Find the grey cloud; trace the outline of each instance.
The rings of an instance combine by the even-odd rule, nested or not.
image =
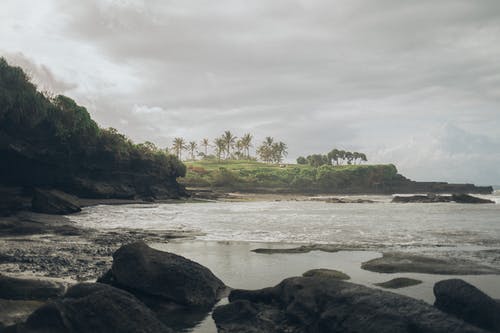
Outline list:
[[[203,2],[187,0],[178,1],[100,0],[73,2],[52,0],[58,14],[62,49],[67,50],[76,70],[89,71],[89,64],[95,64],[97,69],[90,79],[86,77],[76,79],[79,88],[71,93],[81,102],[88,105],[94,117],[105,126],[115,126],[137,140],[150,140],[162,145],[169,145],[173,136],[183,136],[190,140],[216,136],[228,128],[240,134],[251,130],[259,141],[267,134],[289,143],[291,157],[329,150],[334,146],[364,151],[376,161],[400,163],[410,177],[421,178],[430,174],[422,165],[427,161],[436,167],[451,163],[462,153],[471,156],[474,147],[499,138],[492,134],[499,128],[500,82],[500,2],[493,0],[474,1],[462,0],[424,1],[368,0],[272,0]],[[450,128],[440,132],[442,144],[437,144],[431,130],[445,124],[452,124],[466,133],[484,132],[489,139],[477,142],[469,138],[470,147],[459,143],[459,135]],[[458,165],[451,174],[433,174],[440,179],[463,178],[467,167]],[[69,45],[81,45],[89,54],[71,53]],[[419,140],[429,148],[418,149]],[[46,64],[54,69],[59,63]],[[471,160],[488,161],[476,156]]]
[[[52,93],[65,93],[77,87],[76,83],[67,81],[55,75],[45,64],[39,64],[34,60],[28,57],[24,54],[20,52],[15,53],[3,52],[2,55],[10,64],[21,67],[28,74],[32,81],[40,90]]]

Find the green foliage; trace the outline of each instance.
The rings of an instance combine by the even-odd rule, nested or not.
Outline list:
[[[297,164],[284,167],[252,161],[243,161],[237,160],[229,161],[204,160],[188,163],[186,178],[179,179],[184,185],[195,187],[204,187],[223,188],[229,190],[253,191],[258,190],[277,190],[301,192],[318,192],[341,191],[346,189],[367,188],[376,186],[381,183],[389,182],[398,176],[394,165],[349,165],[341,166],[323,165],[319,167]]]
[[[11,142],[20,142],[39,149],[33,153],[40,154],[40,160],[51,165],[56,165],[78,175],[92,175],[96,174],[138,172],[164,177],[166,181],[173,177],[183,177],[186,173],[186,168],[175,156],[169,155],[166,151],[158,149],[153,143],[149,142],[134,144],[125,136],[113,128],[101,129],[92,119],[87,110],[68,97],[59,95],[54,98],[48,98],[38,91],[21,68],[9,66],[5,59],[0,58],[0,134],[7,135]]]

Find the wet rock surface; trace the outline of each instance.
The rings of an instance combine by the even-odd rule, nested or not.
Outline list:
[[[464,281],[459,279],[450,279],[436,283],[434,287],[434,292],[436,299],[434,305],[439,309],[454,316],[472,324],[492,332],[500,332],[500,303],[487,295],[475,287]]]
[[[0,274],[0,298],[10,300],[39,300],[43,301],[56,298],[62,296],[65,291],[65,285],[57,282],[38,279],[24,279],[11,277]]]
[[[425,332],[483,332],[482,330],[444,313],[426,303],[407,297],[338,280],[313,277],[297,277],[286,279],[276,286],[255,291],[233,290],[229,297],[230,304],[217,307],[212,314],[220,333],[281,332],[406,332],[410,333]]]
[[[147,296],[174,302],[183,306],[206,307],[211,307],[220,299],[226,288],[223,282],[216,277],[209,269],[197,263],[176,254],[156,250],[149,247],[143,242],[137,242],[123,246],[113,254],[113,263],[111,269],[100,281],[128,290],[139,296]]]
[[[86,281],[98,278],[111,266],[113,254],[121,245],[141,240],[152,242],[167,242],[173,238],[194,237],[193,233],[174,231],[151,231],[128,229],[96,230],[80,228],[66,218],[61,216],[32,213],[23,213],[13,216],[0,218],[0,272],[17,274],[27,272],[40,276],[67,278],[78,281]]]
[[[64,332],[80,332],[84,333],[103,332],[135,332],[168,333],[172,331],[161,322],[152,311],[132,295],[122,290],[106,285],[93,283],[76,285],[70,288],[63,298],[49,303],[39,308],[29,316],[26,322],[7,328],[5,332],[51,332],[55,333]]]
[[[417,285],[423,283],[421,282],[423,281],[409,278],[395,278],[388,281],[380,283],[375,283],[375,285],[385,288],[390,289],[396,289]]]
[[[340,271],[329,269],[313,269],[303,273],[304,278],[305,277],[310,277],[329,278],[343,280],[349,280],[350,276]]]
[[[446,260],[438,258],[399,252],[391,252],[389,253],[383,253],[383,257],[375,259],[362,263],[361,268],[370,271],[382,273],[401,273],[405,272],[434,274],[453,275],[470,275],[493,274],[499,274],[500,271],[492,267],[480,265],[470,261],[453,258]]]
[[[441,203],[445,202],[468,203],[479,204],[490,203],[494,204],[496,202],[489,200],[476,197],[466,194],[439,195],[432,194],[422,195],[400,196],[395,196],[392,200],[393,203]]]

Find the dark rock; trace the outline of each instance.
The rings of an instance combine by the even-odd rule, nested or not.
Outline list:
[[[442,311],[453,315],[467,322],[487,330],[494,332],[500,332],[500,304],[495,300],[485,294],[475,287],[464,281],[459,279],[450,279],[436,283],[434,287],[434,293],[436,297],[435,306]]]
[[[340,271],[329,269],[325,269],[321,268],[323,269],[313,269],[308,271],[304,273],[303,274],[304,277],[315,277],[330,278],[344,280],[349,280],[350,276]]]
[[[371,200],[367,199],[357,198],[358,199],[344,198],[331,197],[329,198],[312,198],[311,201],[319,201],[329,203],[375,203],[376,201]]]
[[[53,333],[72,332],[86,333],[103,332],[139,332],[143,333],[173,332],[157,319],[154,313],[132,295],[122,290],[104,284],[81,284],[70,288],[64,298],[49,303],[36,310],[24,323],[8,330],[12,332],[23,332],[30,333],[49,332]]]
[[[392,200],[393,203],[440,203],[445,202],[468,203],[495,203],[493,201],[476,197],[471,196],[467,194],[463,194],[443,195],[438,195],[430,193],[432,194],[423,195],[401,196],[394,196]]]
[[[8,300],[0,298],[0,332],[2,332],[2,324],[4,327],[25,321],[29,315],[41,306],[44,305],[45,301],[27,300]]]
[[[230,303],[216,308],[212,314],[220,333],[287,332],[293,333],[304,332],[402,332],[414,333],[453,332],[483,332],[482,330],[444,313],[422,301],[416,300],[408,297],[334,279],[298,277],[284,280],[275,287],[252,291],[233,291],[230,295]]]
[[[362,263],[361,268],[370,271],[382,273],[416,273],[462,275],[500,274],[500,270],[487,266],[479,265],[471,261],[455,259],[449,259],[447,260],[431,257],[406,253],[395,252],[391,253],[383,253],[383,257],[375,259]]]
[[[8,216],[18,211],[23,210],[29,210],[31,206],[30,200],[26,196],[22,188],[20,187],[8,187],[0,186],[0,216]]]
[[[429,194],[427,195],[423,195],[401,196],[394,196],[392,200],[393,203],[434,203],[447,202],[451,202],[452,200],[451,196],[442,196],[433,194]]]
[[[53,299],[62,296],[65,290],[65,286],[59,283],[47,280],[27,279],[23,279],[10,277],[0,274],[0,298],[11,300],[44,300]]]
[[[166,301],[171,301],[184,306],[207,307],[213,306],[221,297],[226,288],[223,282],[218,279],[209,269],[197,263],[183,257],[171,253],[155,250],[149,247],[143,242],[137,242],[123,246],[114,253],[112,268],[100,281],[111,284],[129,291],[140,297],[155,298]]]
[[[494,204],[495,202],[491,200],[479,198],[477,197],[471,196],[467,194],[453,194],[452,197],[452,201],[454,201],[458,203],[468,203],[479,204],[483,204],[487,203]]]
[[[69,214],[81,211],[77,199],[63,192],[55,190],[47,190],[35,189],[33,195],[32,203],[32,207],[33,211],[41,213],[52,214],[58,214],[62,215]]]
[[[422,283],[422,281],[414,279],[408,278],[395,278],[388,281],[380,283],[375,283],[375,285],[385,288],[392,289],[397,289],[412,286],[417,285]]]

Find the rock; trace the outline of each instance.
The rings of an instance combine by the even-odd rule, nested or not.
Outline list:
[[[475,287],[464,281],[459,279],[451,279],[441,281],[435,284],[434,291],[436,298],[434,305],[442,311],[453,315],[467,322],[492,332],[500,332],[500,304],[495,300],[485,294]]]
[[[35,189],[33,194],[32,203],[32,207],[33,211],[40,213],[51,214],[57,214],[62,215],[74,213],[81,211],[81,210],[75,197],[73,197],[63,192],[55,190],[47,190]]]
[[[329,269],[325,269],[321,268],[323,269],[313,269],[308,271],[304,273],[303,274],[304,277],[316,277],[329,278],[343,280],[349,280],[350,276],[340,271]]]
[[[226,289],[224,283],[220,280],[207,268],[197,263],[178,255],[149,248],[144,242],[137,242],[123,246],[113,254],[113,262],[111,270],[99,280],[103,283],[108,283],[131,292],[140,297],[153,297],[157,299],[174,302],[183,306],[206,307],[211,307],[219,300]]]
[[[10,325],[14,325],[17,323],[25,321],[30,314],[45,303],[44,301],[24,300],[6,300],[0,298],[0,332],[2,332],[2,325],[5,327]]]
[[[375,283],[375,285],[385,288],[392,289],[397,289],[412,286],[417,285],[422,283],[422,281],[414,279],[408,278],[395,278],[388,281],[380,283]]]
[[[495,202],[491,200],[479,198],[465,194],[453,194],[452,197],[452,201],[459,203],[465,203],[482,204],[491,203],[489,204],[494,204]]]
[[[401,196],[394,196],[392,200],[393,203],[432,203],[447,202],[451,202],[452,200],[451,196],[443,196],[432,194],[428,194],[427,195],[423,195]]]
[[[371,200],[367,199],[357,198],[358,199],[344,198],[331,197],[327,198],[312,198],[311,201],[319,201],[327,203],[375,203],[376,201]]]
[[[381,273],[419,273],[451,275],[470,275],[493,274],[499,274],[500,270],[487,266],[479,265],[471,261],[455,259],[449,259],[447,260],[419,255],[397,252],[383,253],[383,257],[375,259],[362,263],[361,268],[370,271]]]
[[[23,189],[20,187],[10,187],[0,186],[0,216],[8,216],[18,211],[23,210],[29,210],[30,206],[31,206],[29,200],[24,193]]]
[[[25,323],[19,324],[8,329],[9,332],[37,333],[42,332],[60,333],[65,332],[93,333],[98,332],[115,332],[168,333],[173,332],[157,319],[154,313],[132,295],[122,290],[107,285],[91,283],[93,284],[81,284],[71,287],[63,298],[49,303],[39,308],[29,316]]]
[[[483,331],[441,311],[424,302],[404,296],[339,280],[313,277],[297,277],[286,279],[275,287],[252,291],[233,290],[229,296],[230,303],[216,308],[212,314],[220,333],[288,332],[292,333],[307,332],[365,332],[436,333],[441,332],[470,333]]]
[[[496,203],[493,201],[489,200],[471,196],[467,194],[463,194],[443,195],[437,195],[430,193],[432,194],[422,195],[400,196],[394,196],[392,200],[393,203],[440,203],[445,202],[468,203]]]
[[[23,279],[10,277],[0,274],[0,298],[10,300],[44,300],[53,299],[64,295],[65,287],[63,284],[47,280],[31,279]]]

